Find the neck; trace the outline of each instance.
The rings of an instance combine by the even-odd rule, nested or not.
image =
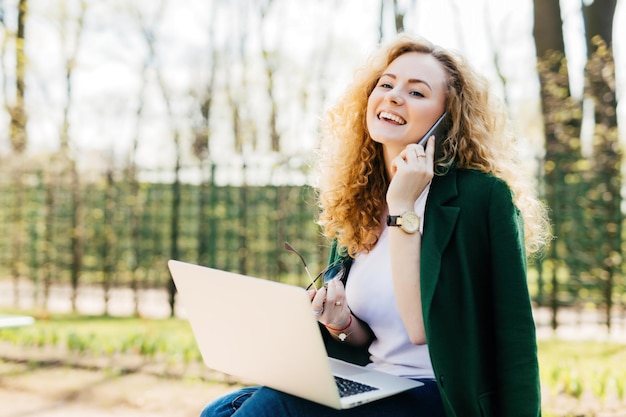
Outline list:
[[[400,148],[391,147],[383,145],[383,154],[385,165],[386,171],[388,175],[389,179],[393,178],[393,174],[391,168],[393,159],[394,159],[401,153],[402,149]]]

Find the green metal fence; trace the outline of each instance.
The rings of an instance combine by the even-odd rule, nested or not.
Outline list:
[[[0,180],[0,278],[21,278],[54,285],[71,283],[74,268],[81,284],[96,284],[106,286],[160,287],[170,281],[166,263],[175,253],[178,259],[265,278],[304,284],[305,276],[297,256],[284,251],[283,241],[288,241],[303,253],[312,270],[322,268],[327,256],[327,241],[320,236],[319,226],[315,222],[317,210],[313,188],[306,186],[229,186],[180,184],[179,191],[168,183],[138,183],[117,179],[112,174],[74,189],[71,181],[47,179],[42,172],[24,174],[20,181],[5,177]],[[177,217],[173,221],[174,199],[177,192],[180,196]]]

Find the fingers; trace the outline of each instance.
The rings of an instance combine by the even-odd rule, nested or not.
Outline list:
[[[324,307],[326,295],[326,288],[321,288],[321,289],[313,293],[313,298],[311,304],[313,312],[316,316],[321,316],[324,312]]]
[[[427,166],[432,167],[434,163],[435,145],[435,137],[434,135],[429,138],[427,143],[427,147],[425,150],[425,154],[427,165]]]
[[[434,164],[434,150],[435,148],[434,143],[435,139],[434,135],[428,139],[425,150],[421,145],[415,145],[415,158],[417,164],[424,163],[426,168],[426,172],[429,176],[432,173]]]
[[[426,143],[426,148],[418,144],[410,144],[401,152],[400,156],[405,162],[417,161],[421,158],[426,158],[426,162],[434,157],[434,142],[435,138],[433,134]]]
[[[333,279],[315,293],[308,291],[309,295],[312,299],[311,305],[314,313],[320,321],[327,323],[332,322],[344,308],[348,308],[345,302],[345,291],[343,285],[339,279]]]
[[[425,150],[421,145],[415,144],[409,144],[392,162],[392,176],[400,170],[408,172],[418,172],[430,177],[432,173],[434,164],[434,136],[430,137]]]
[[[329,305],[329,304],[335,307],[341,307],[345,299],[345,293],[342,282],[337,279],[333,279],[327,283],[327,287],[326,304]]]

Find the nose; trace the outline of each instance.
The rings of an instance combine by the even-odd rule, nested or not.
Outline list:
[[[386,101],[395,105],[400,105],[404,102],[403,101],[402,97],[398,94],[396,90],[392,90],[388,91],[385,97]]]

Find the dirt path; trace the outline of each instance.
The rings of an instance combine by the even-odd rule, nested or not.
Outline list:
[[[19,359],[15,360],[0,361],[0,417],[101,417],[114,415],[120,417],[197,417],[205,403],[233,389],[229,384],[196,379],[166,378],[150,372],[131,372],[121,374],[107,368],[73,367],[51,364],[36,367],[30,366],[28,361],[43,359],[22,350],[20,355],[7,351],[6,346],[0,346],[0,357]],[[565,340],[590,340],[626,343],[626,312],[615,313],[613,330],[609,334],[603,324],[601,313],[597,311],[563,309],[559,315],[560,326],[555,335],[549,327],[550,316],[547,308],[535,310],[539,339],[546,339],[556,336]],[[141,293],[141,313],[146,317],[168,317],[168,312],[164,291],[149,290]],[[79,298],[79,310],[86,314],[101,314],[104,310],[102,296],[97,289],[83,288]],[[123,316],[132,314],[132,295],[128,290],[120,289],[113,292],[112,302],[108,309],[109,314]],[[67,295],[67,288],[56,288],[48,306],[53,312],[68,312],[70,308]],[[0,279],[0,307],[14,306],[12,285]],[[26,283],[20,286],[19,307],[27,310],[34,307],[32,288]],[[617,407],[611,412],[598,414],[594,412],[587,415],[626,417],[626,412]],[[565,411],[572,401],[568,398],[568,406],[561,404],[556,409]],[[53,358],[52,362],[67,362],[58,358]],[[573,409],[580,408],[580,404],[573,404]]]
[[[189,417],[198,416],[203,405],[212,399],[233,389],[227,385],[197,380],[185,380],[165,378],[143,373],[119,375],[102,370],[94,370],[63,367],[32,368],[26,363],[0,362],[0,417],[75,417],[82,416],[97,417],[114,415],[118,417]]]

